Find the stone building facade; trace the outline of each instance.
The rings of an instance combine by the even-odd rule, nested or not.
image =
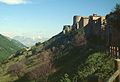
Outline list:
[[[100,34],[100,33],[104,26],[104,24],[103,24],[105,20],[105,16],[99,16],[95,14],[93,14],[93,15],[88,17],[84,16],[77,16],[77,15],[73,17],[73,24],[71,25],[67,25],[63,26],[63,32],[64,34],[71,31],[72,29],[76,29],[83,28],[84,27],[89,29],[87,30],[95,34]]]
[[[72,26],[68,25],[64,25],[63,28],[63,34],[70,32],[72,30]]]

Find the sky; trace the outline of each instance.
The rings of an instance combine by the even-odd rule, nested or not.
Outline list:
[[[99,15],[104,16],[114,9],[116,3],[120,3],[120,0],[0,0],[0,34],[3,34],[10,37],[17,36],[38,36],[42,38],[42,37],[49,38],[57,34],[62,31],[63,27],[63,25],[69,24],[71,25],[73,21],[72,22],[73,18],[74,15],[87,16],[91,15],[94,13]]]

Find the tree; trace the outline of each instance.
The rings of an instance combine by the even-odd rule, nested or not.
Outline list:
[[[24,74],[24,65],[21,63],[16,63],[14,64],[9,66],[8,71],[10,74],[15,75],[19,78],[23,76]]]
[[[116,4],[116,5],[113,11],[111,12],[109,13],[111,14],[106,15],[107,23],[107,25],[111,31],[110,30],[111,37],[110,44],[116,46],[120,46],[120,31],[119,33],[120,29],[120,4]]]
[[[49,52],[43,52],[44,54],[45,55],[41,54],[42,55],[44,56],[40,56],[42,57],[41,60],[42,58],[42,63],[38,66],[31,70],[30,72],[26,73],[26,77],[30,80],[34,80],[35,82],[39,81],[46,82],[48,81],[48,76],[51,72],[53,69],[53,64],[51,56],[47,53]],[[47,54],[45,54],[45,53],[46,53]]]
[[[107,21],[108,25],[109,24],[114,28],[115,27],[120,29],[120,22],[119,24],[120,20],[120,4],[116,4],[116,5],[113,11],[111,12],[109,13],[111,14],[106,15]]]
[[[49,73],[50,73],[52,69],[51,68],[51,63],[49,62],[50,63],[46,63],[39,66],[35,68],[26,74],[27,78],[30,80],[34,80],[35,82],[39,81],[39,80],[43,82],[47,82]]]
[[[37,46],[38,46],[42,44],[43,43],[39,42],[34,45]]]

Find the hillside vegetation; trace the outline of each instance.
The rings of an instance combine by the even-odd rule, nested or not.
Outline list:
[[[104,80],[106,80],[111,76],[113,72],[114,66],[113,60],[114,58],[108,55],[107,55],[103,52],[99,51],[99,49],[94,49],[96,48],[89,46],[91,45],[86,45],[87,41],[84,37],[84,29],[80,29],[73,31],[65,35],[61,33],[53,37],[49,40],[43,43],[36,43],[36,45],[32,47],[28,51],[26,50],[21,54],[15,56],[10,59],[9,59],[3,64],[1,64],[0,79],[3,82],[9,82],[7,81],[14,82],[38,82],[61,82],[65,80],[64,75],[70,76],[66,78],[70,80],[68,81],[73,81],[77,79],[78,82],[82,81],[83,82],[88,82],[90,76],[91,77],[98,77]],[[77,40],[76,38],[77,36]],[[82,36],[82,40],[81,38]],[[21,69],[22,67],[22,71]]]
[[[86,32],[86,28],[81,28],[79,29],[73,30],[65,34],[62,33],[62,32],[55,36],[54,36],[50,39],[49,40],[42,43],[36,43],[35,45],[28,49],[22,49],[17,53],[13,56],[9,58],[1,64],[0,65],[0,81],[3,82],[97,82],[97,80],[102,80],[100,81],[106,82],[114,72],[114,67],[115,69],[114,63],[114,59],[115,59],[112,55],[108,54],[106,54],[105,44],[106,44],[105,40],[101,39],[99,36],[93,35],[89,35],[89,37],[86,37],[85,30]]]
[[[18,50],[26,46],[24,46],[24,45],[17,41],[4,36],[0,34],[0,62],[8,57],[13,54]]]

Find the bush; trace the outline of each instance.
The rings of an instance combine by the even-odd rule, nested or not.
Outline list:
[[[24,65],[21,63],[16,63],[14,64],[9,66],[8,71],[10,74],[15,75],[19,78],[23,76],[24,74]]]
[[[69,75],[67,74],[68,73],[64,74],[64,78],[63,76],[62,79],[60,79],[60,82],[73,82],[69,79]]]
[[[26,76],[29,80],[34,80],[35,82],[39,81],[43,82],[47,82],[48,78],[48,76],[51,72],[53,69],[53,64],[51,59],[52,59],[47,53],[47,57],[46,54],[43,54],[45,55],[41,56],[43,60],[41,64],[30,71],[31,72],[26,73],[25,77]]]
[[[86,59],[85,63],[82,63],[84,64],[80,66],[78,72],[79,77],[82,81],[83,82],[85,81],[83,80],[87,80],[90,76],[98,76],[98,77],[103,79],[106,80],[113,74],[114,70],[113,71],[114,67],[114,61],[113,63],[114,59],[113,57],[112,59],[112,57],[102,53],[94,53],[96,54],[92,54]]]

